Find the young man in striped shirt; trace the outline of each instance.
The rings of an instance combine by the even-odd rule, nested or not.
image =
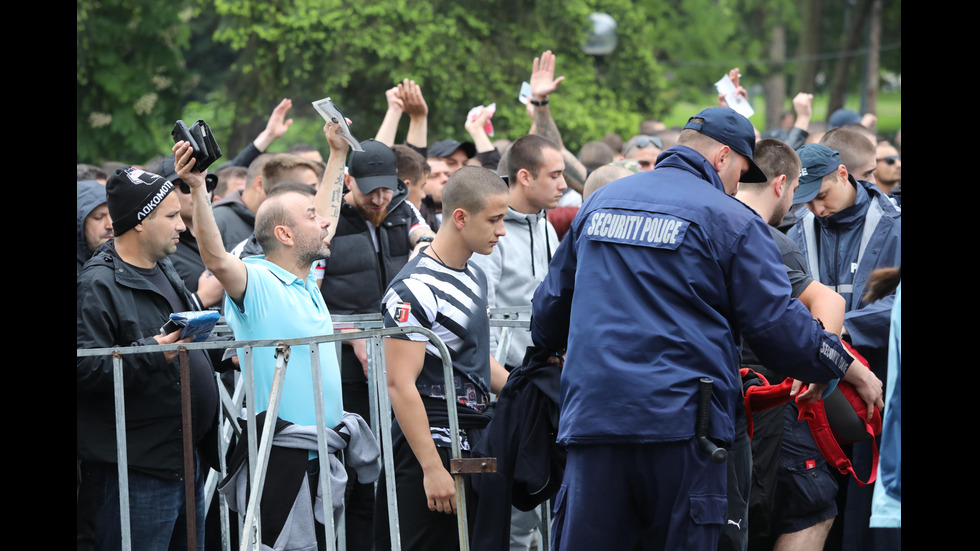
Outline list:
[[[412,259],[390,283],[382,304],[385,326],[419,326],[432,330],[445,343],[451,355],[461,432],[461,448],[466,451],[476,444],[490,418],[486,414],[491,392],[499,392],[508,374],[490,355],[487,307],[487,281],[482,269],[468,261],[473,253],[488,254],[505,231],[503,221],[508,205],[508,186],[491,170],[466,166],[453,174],[443,191],[444,220],[433,242]],[[450,442],[443,370],[438,348],[423,335],[409,334],[386,340],[388,388],[395,417],[392,433],[402,549],[438,550],[458,548],[454,478],[449,473]],[[386,489],[383,480],[378,489],[375,536],[379,544],[388,538]]]

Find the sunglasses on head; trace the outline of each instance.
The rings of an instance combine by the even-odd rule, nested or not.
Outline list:
[[[650,145],[652,145],[660,149],[664,149],[663,142],[659,137],[653,136],[641,136],[637,138],[636,137],[635,146],[639,148],[644,148]]]
[[[878,162],[884,162],[889,165],[894,165],[896,162],[901,160],[899,155],[893,155],[882,158],[877,159]]]

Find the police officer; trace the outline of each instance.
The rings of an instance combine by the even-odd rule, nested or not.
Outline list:
[[[740,334],[765,363],[812,384],[803,399],[819,398],[831,382],[843,376],[851,362],[836,336],[824,331],[799,302],[790,300],[790,287],[777,249],[762,217],[732,197],[740,181],[763,182],[767,178],[754,162],[754,129],[749,121],[728,107],[706,109],[688,121],[678,143],[658,156],[655,170],[614,181],[589,197],[554,256],[548,274],[533,297],[532,337],[537,346],[568,357],[562,372],[559,442],[569,447],[563,484],[557,495],[553,542],[557,550],[609,548],[680,549],[714,549],[726,515],[726,465],[712,462],[695,437],[700,377],[713,379],[708,437],[723,446],[733,442],[736,411],[742,407],[736,343]]]

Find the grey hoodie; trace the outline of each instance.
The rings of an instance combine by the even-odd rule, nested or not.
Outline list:
[[[475,254],[470,258],[484,270],[488,283],[488,303],[490,308],[529,306],[534,292],[547,273],[549,263],[559,242],[555,229],[546,217],[546,212],[542,210],[535,214],[523,214],[509,207],[504,219],[507,234],[499,239],[490,255]],[[531,345],[531,333],[526,330],[514,327],[511,342],[504,359],[497,359],[507,366],[518,366],[522,363],[526,347]],[[501,328],[491,328],[491,352],[495,352]]]
[[[77,269],[76,278],[80,274],[83,266],[94,252],[89,248],[85,234],[85,221],[88,215],[99,205],[106,203],[106,187],[93,180],[77,181],[77,247],[76,251]]]

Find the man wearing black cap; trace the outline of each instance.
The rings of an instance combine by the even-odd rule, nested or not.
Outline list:
[[[352,153],[347,180],[348,190],[344,196],[336,231],[331,241],[332,255],[327,259],[321,288],[324,299],[331,313],[340,315],[377,313],[386,286],[408,261],[417,245],[431,241],[434,236],[416,208],[407,200],[409,192],[407,185],[397,177],[396,154],[386,145],[371,138],[361,143],[363,151]],[[357,413],[370,422],[370,414],[366,373],[366,349],[364,340],[343,341],[341,359],[343,398],[346,411]],[[358,484],[347,507],[347,540],[349,549],[370,548],[370,539],[372,522],[374,494],[373,484]]]
[[[441,158],[446,162],[450,175],[467,163],[465,162],[477,155],[475,144],[469,141],[461,142],[451,139],[447,139],[436,142],[428,148],[428,158]]]
[[[171,313],[194,309],[191,297],[168,257],[176,250],[179,234],[184,228],[174,184],[160,176],[131,167],[117,170],[107,181],[106,192],[115,238],[102,244],[84,267],[77,284],[77,348],[170,344],[191,340],[179,340],[179,330],[166,335],[159,332]],[[124,356],[123,362],[126,391],[126,418],[130,521],[133,549],[165,549],[170,541],[186,543],[183,454],[182,450],[180,377],[176,351]],[[79,501],[94,517],[96,548],[120,548],[121,541],[113,402],[113,360],[109,355],[77,358],[77,453],[82,462],[83,495],[96,497]],[[202,351],[189,352],[193,428],[197,527],[203,526],[203,475],[209,465],[217,465],[216,431],[219,396],[208,356]]]
[[[485,108],[477,120],[467,120],[466,128],[473,140],[462,142],[451,139],[440,140],[428,148],[427,161],[430,166],[430,175],[423,189],[428,194],[423,203],[440,223],[442,218],[442,189],[449,177],[462,167],[468,164],[468,161],[475,158],[481,167],[496,170],[501,159],[501,155],[493,145],[484,129],[485,120],[490,118]]]
[[[767,178],[753,160],[755,139],[752,123],[731,109],[715,107],[690,118],[676,145],[661,153],[654,170],[620,179],[597,190],[581,208],[533,298],[532,338],[536,346],[568,357],[562,370],[558,442],[568,447],[568,458],[562,486],[557,495],[553,534],[553,549],[714,549],[726,520],[726,467],[712,460],[709,443],[730,447],[735,437],[734,420],[742,406],[737,343],[740,334],[764,362],[812,384],[802,400],[820,396],[831,382],[843,376],[852,361],[836,336],[824,331],[799,302],[792,300],[781,258],[763,219],[733,197],[739,181],[762,182]],[[712,387],[701,387],[703,377],[712,380]]]

